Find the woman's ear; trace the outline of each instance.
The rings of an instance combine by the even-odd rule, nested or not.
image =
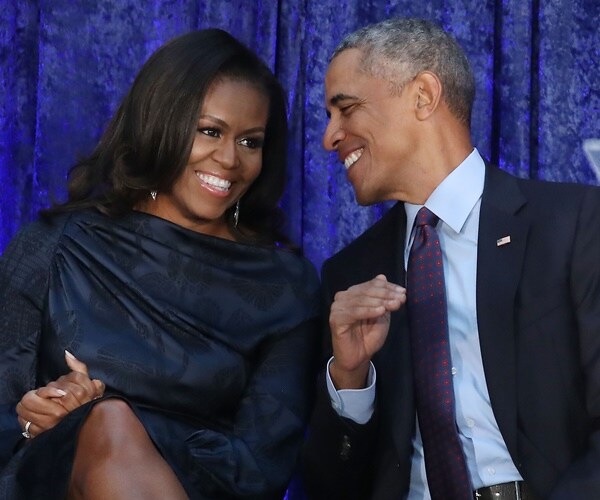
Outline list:
[[[440,79],[436,74],[429,71],[423,71],[416,76],[414,82],[416,84],[417,88],[416,114],[418,119],[424,120],[433,114],[439,105],[441,99],[442,89],[442,85]]]

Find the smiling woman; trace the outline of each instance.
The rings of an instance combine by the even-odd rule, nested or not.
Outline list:
[[[245,170],[247,151],[253,151],[252,157],[259,166],[256,180],[230,188],[222,218],[229,230],[219,229],[218,235],[235,240],[261,244],[288,243],[280,229],[283,219],[278,203],[283,191],[286,175],[287,122],[283,89],[272,73],[256,55],[222,30],[213,29],[194,32],[175,39],[154,53],[142,68],[92,155],[75,166],[70,173],[69,202],[43,213],[49,215],[93,207],[110,216],[121,215],[132,209],[155,213],[150,203],[165,197],[182,204],[177,192],[202,155],[207,155],[202,173],[227,181],[228,177],[222,174],[226,168],[222,164],[219,175],[212,171],[218,162],[233,162],[229,172]],[[182,226],[213,235],[214,226],[199,224],[201,217],[195,223],[188,219]],[[182,223],[181,214],[171,206],[167,213],[160,211],[155,214],[178,224]],[[234,223],[234,213],[238,213],[238,224]],[[199,141],[199,136],[206,136],[206,141]],[[177,214],[175,221],[168,214]]]
[[[189,160],[184,170],[171,188],[157,196],[154,201],[145,200],[139,205],[139,209],[199,232],[230,239],[235,237],[227,223],[225,215],[232,205],[237,203],[259,175],[262,167],[262,152],[269,108],[268,95],[258,87],[248,83],[225,78],[217,80],[210,86],[203,102]]]
[[[144,65],[93,153],[70,170],[69,201],[44,212],[41,219],[18,232],[0,261],[0,498],[171,498],[280,498],[295,467],[307,417],[317,318],[318,281],[312,264],[296,253],[280,231],[281,217],[277,206],[285,181],[286,121],[284,93],[269,69],[250,51],[223,30],[205,30],[184,35],[163,46]]]

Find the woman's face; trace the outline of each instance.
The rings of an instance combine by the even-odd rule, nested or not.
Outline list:
[[[227,79],[219,79],[212,83],[206,95],[200,112],[197,129],[188,163],[170,191],[166,192],[159,191],[156,200],[149,199],[143,210],[197,232],[230,239],[234,239],[225,221],[225,212],[240,199],[260,173],[262,166],[262,153],[269,108],[268,97],[255,86],[246,82]]]

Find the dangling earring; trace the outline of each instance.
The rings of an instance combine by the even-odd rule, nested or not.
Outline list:
[[[234,226],[237,228],[239,220],[240,207],[240,203],[239,199],[236,203],[236,204],[233,216],[234,222]]]
[[[150,195],[153,201],[156,201],[157,195],[157,191],[155,190],[151,190],[150,193]]]

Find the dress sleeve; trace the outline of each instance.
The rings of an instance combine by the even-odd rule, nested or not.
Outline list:
[[[25,227],[15,236],[0,259],[0,468],[9,460],[17,443],[22,438],[15,407],[24,394],[35,386],[36,376],[37,347],[39,342],[42,322],[42,316],[48,285],[48,271],[57,239],[60,233],[54,226],[41,222],[35,222]]]
[[[266,342],[257,358],[253,375],[239,406],[231,431],[223,433],[205,429],[195,432],[188,440],[188,446],[195,463],[196,478],[194,482],[204,489],[202,493],[220,498],[281,498],[298,460],[310,404],[317,349],[316,342],[317,318],[305,322],[293,329]]]

